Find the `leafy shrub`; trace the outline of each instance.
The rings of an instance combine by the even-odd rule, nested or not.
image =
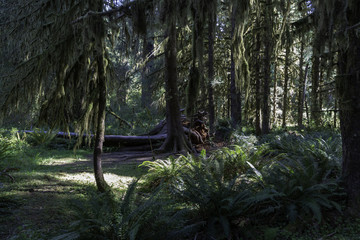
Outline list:
[[[153,189],[157,187],[162,183],[166,185],[170,185],[175,184],[179,179],[181,175],[181,172],[186,171],[184,170],[192,165],[190,164],[197,165],[194,163],[199,161],[190,155],[186,156],[182,156],[177,157],[171,156],[165,160],[147,161],[143,162],[139,167],[144,167],[148,168],[148,172],[143,178],[143,185],[145,189]],[[206,155],[204,150],[201,156]]]
[[[28,133],[29,137],[28,136],[28,140],[32,145],[37,146],[48,146],[53,140],[56,136],[56,132],[50,131],[45,131],[41,129],[36,129],[32,132]]]
[[[322,213],[326,210],[335,209],[341,212],[341,207],[334,199],[342,194],[339,188],[337,179],[329,178],[326,171],[327,167],[320,164],[312,159],[307,158],[301,159],[292,159],[288,158],[285,162],[280,162],[275,163],[269,168],[262,172],[261,176],[260,187],[257,193],[257,197],[261,196],[261,200],[266,200],[265,203],[253,202],[259,204],[262,212],[268,214],[270,213],[275,214],[276,219],[285,217],[290,222],[294,222],[300,219],[306,220],[310,217],[320,223],[323,217]]]
[[[203,159],[200,164],[194,164],[185,172],[181,173],[181,180],[182,184],[175,187],[173,192],[178,200],[185,203],[194,213],[193,218],[188,226],[184,226],[185,229],[194,235],[199,234],[205,239],[223,239],[241,235],[238,224],[240,222],[245,222],[246,216],[247,206],[246,202],[250,196],[250,192],[244,189],[240,181],[239,174],[232,179],[227,179],[224,164],[224,160],[221,158]]]
[[[65,233],[55,237],[51,240],[92,239],[112,239],[116,240],[155,239],[164,239],[164,236],[171,230],[172,224],[177,225],[181,221],[176,217],[180,215],[175,213],[174,209],[169,208],[171,204],[159,194],[161,188],[157,189],[146,199],[140,195],[136,193],[137,182],[130,184],[124,196],[119,199],[112,193],[108,193],[100,194],[96,192],[90,191],[86,201],[83,200],[75,202],[74,208],[76,209],[77,216],[77,220],[70,225],[71,230]]]

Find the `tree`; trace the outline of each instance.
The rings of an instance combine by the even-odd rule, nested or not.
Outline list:
[[[271,60],[273,47],[272,38],[273,26],[272,22],[273,14],[273,4],[272,0],[266,0],[265,13],[265,25],[264,48],[264,73],[262,89],[262,134],[268,134],[270,131],[270,114],[269,99],[270,95],[271,69]]]
[[[104,4],[103,0],[90,1],[82,0],[68,2],[56,1],[38,1],[28,0],[14,3],[9,11],[12,11],[12,18],[8,20],[9,39],[14,44],[9,46],[9,51],[17,51],[19,46],[23,46],[17,55],[19,60],[16,68],[9,70],[16,72],[2,77],[3,82],[9,82],[7,94],[2,104],[2,113],[8,113],[10,107],[14,108],[19,101],[28,101],[41,108],[38,118],[38,125],[45,124],[53,127],[58,126],[69,131],[69,124],[74,124],[80,134],[88,132],[92,129],[96,132],[94,152],[94,174],[99,191],[106,191],[108,187],[104,179],[101,164],[101,157],[104,135],[106,96],[106,86],[109,76],[109,71],[108,61],[106,57],[105,34],[107,30],[103,19],[107,16],[126,13],[130,5],[122,5],[106,11],[103,10]],[[23,91],[28,94],[18,94]]]
[[[167,41],[165,49],[165,76],[166,98],[166,112],[167,136],[165,141],[159,150],[164,151],[169,151],[176,152],[191,151],[191,146],[184,132],[181,122],[177,81],[177,60],[176,41],[177,37],[176,32],[177,12],[180,7],[175,0],[165,0],[165,20]]]
[[[338,74],[336,82],[336,87],[338,96],[340,112],[340,125],[342,138],[343,156],[343,163],[342,176],[344,183],[345,189],[348,195],[348,202],[349,212],[360,217],[360,124],[359,126],[360,113],[360,37],[358,33],[359,27],[360,2],[356,0],[350,0],[348,1],[338,1],[334,8],[342,9],[340,17],[341,25],[339,30],[342,35],[338,35],[338,41],[340,45],[338,60]]]

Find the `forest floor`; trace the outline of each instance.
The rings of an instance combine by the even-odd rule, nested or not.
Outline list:
[[[0,239],[49,239],[62,233],[74,219],[75,212],[72,210],[71,205],[76,202],[81,203],[86,201],[87,194],[92,191],[96,191],[93,174],[92,159],[91,152],[85,151],[78,151],[75,156],[72,150],[47,150],[33,156],[27,156],[28,164],[20,167],[18,171],[10,173],[14,179],[14,183],[3,176],[0,180],[2,184],[0,187]],[[155,156],[151,153],[137,152],[113,152],[103,154],[103,167],[105,180],[119,192],[124,192],[128,184],[145,173],[146,170],[138,167],[142,162],[160,158],[165,158],[170,154],[163,154]]]

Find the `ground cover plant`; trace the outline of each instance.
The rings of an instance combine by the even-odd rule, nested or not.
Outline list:
[[[346,217],[343,212],[344,194],[340,182],[341,147],[339,134],[335,132],[282,132],[260,138],[250,135],[238,134],[231,145],[208,152],[204,150],[197,155],[179,155],[153,161],[125,164],[105,164],[105,177],[112,186],[112,192],[98,193],[93,182],[90,150],[80,149],[75,152],[64,148],[54,149],[54,139],[36,144],[29,136],[14,130],[1,132],[1,168],[3,173],[0,177],[2,183],[0,192],[1,236],[5,239],[183,239],[318,239],[357,239],[359,232],[359,220]],[[14,171],[3,171],[10,168]]]
[[[129,185],[116,185],[112,193],[98,193],[86,186],[79,186],[80,195],[62,206],[68,210],[69,224],[64,224],[48,235],[56,239],[222,239],[357,239],[359,232],[359,221],[345,216],[343,212],[344,200],[344,193],[340,185],[339,160],[341,148],[337,147],[339,137],[337,133],[320,132],[295,134],[281,133],[256,142],[252,141],[252,148],[248,148],[249,142],[244,141],[240,144],[219,149],[207,154],[205,150],[198,155],[175,156],[160,160],[145,162],[135,169],[142,170],[141,174],[133,174],[133,182]],[[120,175],[121,171],[111,171]],[[248,136],[243,139],[254,139]]]

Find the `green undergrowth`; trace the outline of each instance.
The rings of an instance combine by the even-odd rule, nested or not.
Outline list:
[[[0,135],[0,239],[49,239],[67,229],[70,223],[76,220],[77,213],[75,203],[85,206],[90,195],[96,193],[91,157],[92,151],[86,148],[74,151],[68,147],[73,143],[44,136],[39,136],[43,133],[37,133],[36,140],[30,134],[20,134],[15,130],[9,131],[1,130]],[[114,164],[104,166],[105,178],[109,184],[113,186],[116,193],[121,194],[133,179],[138,177],[143,173],[133,164],[121,166]]]
[[[52,141],[35,144],[16,133],[2,135],[0,149],[0,168],[4,174],[0,176],[1,187],[0,192],[0,239],[7,239],[208,239],[262,239],[266,240],[279,239],[360,239],[360,220],[348,218],[344,211],[345,195],[340,185],[341,163],[341,139],[339,133],[329,130],[313,132],[297,131],[277,132],[260,138],[234,131],[230,137],[232,145],[207,153],[203,151],[197,155],[188,155],[168,158],[164,160],[149,161],[142,164],[104,164],[105,179],[112,187],[112,192],[100,194],[96,191],[90,157],[91,151],[84,149],[79,150],[75,153],[71,150],[52,148]]]
[[[88,199],[90,206],[80,208],[77,212],[81,215],[76,223],[56,239],[236,239],[358,239],[360,232],[359,220],[347,218],[344,212],[345,195],[340,185],[341,151],[341,139],[337,132],[319,132],[278,132],[261,138],[240,134],[232,136],[233,146],[218,149],[209,155],[204,150],[197,156],[191,155],[176,157],[169,157],[168,159],[145,162],[140,166],[148,171],[140,180],[131,184],[126,192],[113,196],[96,195]],[[94,203],[102,209],[92,207]]]

